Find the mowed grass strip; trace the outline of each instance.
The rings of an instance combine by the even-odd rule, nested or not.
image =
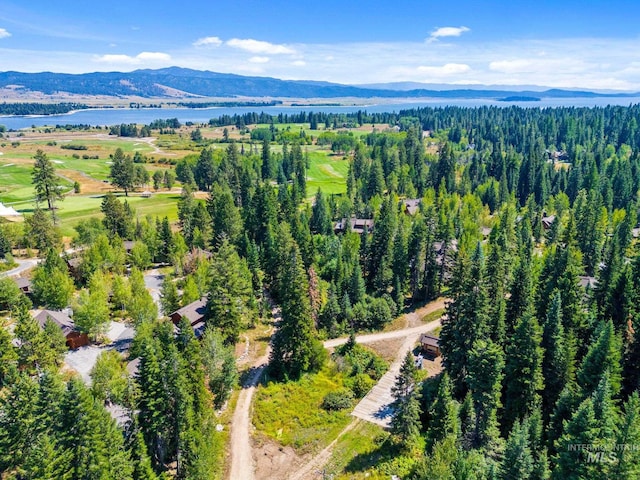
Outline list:
[[[74,228],[80,221],[95,217],[102,218],[101,205],[104,196],[68,196],[62,201],[57,202],[58,209],[56,213],[59,220],[59,227],[63,236],[73,236],[75,232]],[[166,215],[171,222],[177,220],[177,202],[180,195],[172,194],[155,194],[148,198],[144,198],[140,196],[131,196],[117,195],[121,202],[126,199],[139,218],[149,215],[162,218]],[[30,214],[35,207],[34,203],[28,202],[15,207],[20,213]]]
[[[307,171],[307,196],[314,196],[319,187],[325,194],[338,194],[346,192],[346,179],[348,174],[349,164],[349,160],[341,156],[337,156],[325,151],[309,151],[309,168]]]
[[[258,389],[255,399],[253,421],[258,431],[285,446],[291,446],[302,454],[316,452],[328,445],[346,426],[350,421],[350,409],[346,410],[329,412],[320,407],[326,394],[342,387],[342,377],[327,367],[318,373],[306,375],[296,382],[272,383]]]

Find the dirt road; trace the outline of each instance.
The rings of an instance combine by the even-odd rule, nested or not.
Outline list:
[[[253,480],[255,476],[255,461],[252,454],[251,435],[251,406],[254,393],[261,377],[264,373],[267,366],[271,349],[269,344],[265,354],[254,362],[240,392],[230,427],[231,431],[229,450],[231,454],[228,480]],[[280,319],[280,309],[275,307],[272,312],[276,324]]]
[[[371,343],[383,340],[399,338],[403,338],[427,332],[437,328],[440,324],[440,319],[415,327],[386,332],[360,335],[356,336],[356,343]],[[421,318],[445,307],[446,299],[439,299],[405,315],[417,318]],[[325,348],[333,348],[348,342],[348,337],[326,340],[324,343]]]

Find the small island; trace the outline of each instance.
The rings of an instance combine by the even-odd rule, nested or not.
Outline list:
[[[529,96],[510,96],[506,97],[497,99],[498,101],[505,102],[536,102],[541,101],[541,98],[537,97]]]

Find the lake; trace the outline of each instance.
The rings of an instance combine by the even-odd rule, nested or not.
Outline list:
[[[599,97],[597,98],[547,98],[534,102],[503,102],[485,99],[427,99],[402,103],[384,103],[369,105],[329,106],[286,106],[248,107],[215,107],[199,109],[179,108],[149,108],[141,109],[115,108],[82,110],[62,115],[38,116],[0,116],[0,125],[4,125],[7,129],[16,130],[33,126],[79,124],[104,126],[125,123],[148,124],[157,119],[177,118],[181,122],[207,123],[210,119],[226,115],[241,114],[251,112],[263,112],[273,115],[306,111],[333,113],[348,113],[360,110],[377,113],[382,112],[396,112],[410,108],[456,106],[465,107],[495,106],[506,107],[514,105],[527,108],[541,108],[566,106],[579,107],[588,107],[614,105],[626,106],[640,102],[640,97]]]

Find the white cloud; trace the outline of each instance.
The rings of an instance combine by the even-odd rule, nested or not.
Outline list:
[[[6,38],[11,36],[11,33],[9,32],[4,28],[0,28],[0,39],[2,38]]]
[[[263,63],[267,63],[271,60],[270,59],[269,57],[259,56],[256,56],[249,58],[248,62],[260,64]]]
[[[104,63],[119,64],[136,65],[148,62],[168,62],[172,59],[169,54],[161,52],[142,52],[135,56],[131,56],[123,54],[109,54],[93,57],[96,62]]]
[[[532,61],[525,59],[516,59],[514,60],[509,60],[493,61],[489,63],[489,69],[493,71],[504,73],[525,73],[532,70]]]
[[[307,63],[303,60],[295,60],[297,61],[293,61],[291,64],[295,66],[306,66]]]
[[[171,60],[171,55],[161,52],[142,52],[135,57],[142,61],[167,61]]]
[[[469,27],[463,26],[458,27],[442,27],[438,28],[431,32],[430,36],[428,40],[430,42],[435,41],[442,37],[458,37],[465,33],[470,31]]]
[[[226,42],[227,45],[232,47],[237,48],[256,54],[269,54],[273,55],[278,54],[296,54],[295,50],[285,45],[273,44],[269,42],[252,39],[240,39],[234,38]]]
[[[456,75],[463,74],[470,71],[471,67],[466,64],[452,63],[448,63],[441,66],[421,66],[417,67],[417,70],[422,73],[435,76],[443,76]]]
[[[215,36],[211,36],[207,37],[204,37],[197,40],[192,45],[198,47],[203,46],[217,46],[215,47],[222,45],[223,42],[219,37]]]

